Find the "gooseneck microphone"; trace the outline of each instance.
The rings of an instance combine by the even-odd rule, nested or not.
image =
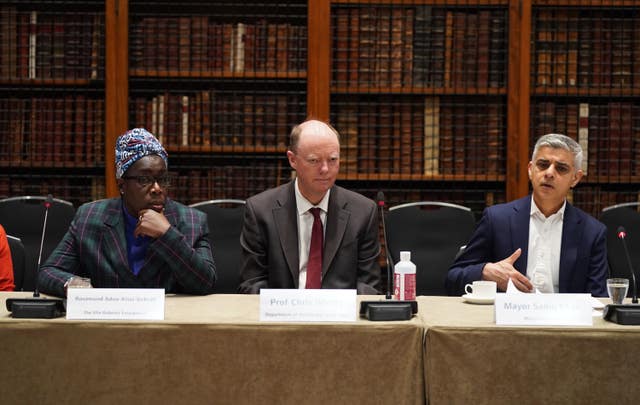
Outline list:
[[[33,298],[11,298],[6,300],[6,304],[7,310],[11,312],[13,318],[55,318],[63,315],[65,311],[63,301],[59,299],[49,298],[40,298],[40,294],[38,288],[38,280],[40,271],[42,255],[48,217],[49,208],[53,205],[53,198],[50,193],[44,203],[45,210],[37,266],[35,274],[35,285],[33,294]]]
[[[393,289],[391,276],[393,269],[393,264],[390,257],[384,213],[385,200],[383,192],[379,191],[377,194],[376,199],[383,231],[383,236],[387,251],[386,257],[387,267],[387,285],[386,300],[365,301],[361,301],[360,306],[360,315],[372,321],[390,321],[409,320],[418,310],[417,305],[417,301],[403,301],[391,299]]]
[[[386,252],[386,265],[387,269],[386,273],[387,277],[387,284],[386,299],[391,299],[393,289],[392,280],[393,264],[391,260],[391,255],[388,242],[386,228],[384,211],[385,203],[385,199],[383,191],[378,191],[376,198],[379,209],[379,215],[380,215]]]
[[[37,264],[35,285],[34,290],[33,296],[38,297],[40,296],[38,288],[38,278],[40,270],[42,254],[48,218],[48,213],[50,208],[53,203],[53,198],[51,194],[48,194],[47,198],[44,203],[45,211],[42,230],[41,239]]]
[[[623,226],[619,226],[617,230],[617,237],[621,240],[626,257],[628,266],[632,279],[632,303],[637,305],[638,301],[636,281],[635,272],[633,268],[628,249],[626,242],[626,238],[627,234],[625,229]]]
[[[632,304],[610,304],[605,306],[603,313],[603,319],[619,324],[628,325],[640,325],[640,305],[637,305],[638,302],[636,286],[636,280],[635,273],[633,269],[626,241],[626,232],[623,226],[619,226],[617,230],[617,237],[621,240],[626,257],[629,269],[632,279],[632,291],[633,293]]]

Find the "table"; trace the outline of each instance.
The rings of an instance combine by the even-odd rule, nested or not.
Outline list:
[[[7,297],[30,296],[26,293],[1,293],[0,330],[3,385],[2,403],[176,403],[415,404],[447,404],[636,403],[640,395],[640,383],[635,372],[640,358],[640,327],[616,325],[595,317],[593,327],[503,327],[493,324],[493,306],[466,304],[458,297],[418,297],[419,315],[409,322],[301,323],[262,323],[258,321],[258,295],[167,296],[164,322],[87,321],[11,319],[3,304]]]
[[[594,317],[593,327],[504,327],[494,325],[494,305],[477,305],[465,303],[458,297],[419,297],[419,315],[426,331],[424,356],[425,362],[426,394],[429,404],[566,404],[613,404],[638,403],[640,399],[640,375],[637,368],[640,363],[640,327],[619,325],[604,321],[601,317]]]
[[[0,293],[0,358],[2,362],[2,403],[80,403],[103,404],[126,403],[232,403],[359,404],[424,404],[424,365],[422,355],[424,330],[417,316],[412,321],[374,323],[363,320],[352,323],[297,323],[293,324],[259,323],[258,318],[259,296],[248,295],[166,296],[165,321],[72,321],[62,318],[50,320],[14,319],[6,312],[4,300],[10,297],[29,297],[30,293]]]

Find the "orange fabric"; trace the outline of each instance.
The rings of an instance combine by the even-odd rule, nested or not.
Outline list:
[[[0,225],[0,291],[13,291],[15,286],[14,284],[13,267],[10,248],[9,247],[5,229]]]

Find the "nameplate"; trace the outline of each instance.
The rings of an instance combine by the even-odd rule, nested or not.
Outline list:
[[[66,318],[82,320],[164,320],[165,294],[165,289],[89,288],[69,288],[67,292],[67,301]]]
[[[495,319],[497,325],[546,326],[589,326],[593,325],[591,298],[591,294],[497,294],[495,301]]]
[[[260,321],[277,322],[356,322],[356,290],[302,289],[260,289]]]

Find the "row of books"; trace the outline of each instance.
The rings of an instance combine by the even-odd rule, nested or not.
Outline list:
[[[595,180],[602,178],[615,178],[624,179],[625,177],[640,176],[640,166],[638,153],[640,149],[640,104],[632,102],[570,103],[555,102],[544,100],[533,105],[532,130],[532,143],[540,136],[547,133],[564,133],[579,141],[583,149],[583,158],[582,169],[589,175],[588,179]]]
[[[30,11],[17,11],[15,7],[3,6],[0,10],[0,79],[97,79],[104,76],[104,15],[93,13],[61,13]]]
[[[263,162],[253,165],[229,165],[213,166],[199,169],[181,168],[172,164],[171,174],[174,179],[169,190],[170,197],[185,204],[191,204],[212,199],[244,199],[268,189],[288,182],[291,178],[291,170],[285,159],[277,161]],[[76,208],[84,203],[105,198],[105,180],[103,176],[93,176],[29,175],[28,177],[2,174],[0,178],[0,198],[22,195],[51,195],[72,202]],[[401,186],[390,184],[385,187],[385,196],[388,207],[415,201],[444,201],[467,206],[479,215],[486,206],[505,202],[504,192],[481,188],[474,189],[427,187],[415,183]],[[362,194],[368,198],[375,199],[379,189],[379,184],[362,185],[338,180],[339,184]]]
[[[606,186],[596,186],[580,184],[573,190],[568,197],[569,201],[573,204],[596,218],[600,218],[603,209],[613,205],[632,202],[640,202],[640,194],[637,190],[619,190],[611,189]]]
[[[507,52],[506,10],[494,9],[448,9],[429,6],[399,7],[394,5],[389,7],[335,7],[332,18],[333,30],[333,79],[336,86],[356,86],[361,85],[387,87],[423,86],[446,87],[505,87]]]
[[[274,161],[254,162],[248,165],[226,165],[197,169],[176,169],[175,165],[171,165],[172,176],[176,179],[169,192],[170,196],[176,200],[186,204],[191,204],[212,199],[245,199],[253,195],[286,182],[291,178],[291,170],[285,159]]]
[[[206,16],[162,17],[142,17],[132,25],[130,44],[130,68],[158,71],[212,72],[306,72],[307,26],[287,23],[276,23],[261,19],[254,24],[248,23],[223,23],[212,21]]]
[[[0,99],[0,162],[17,165],[34,166],[41,165],[75,167],[94,167],[104,163],[104,100],[91,98],[82,94],[69,94],[54,98],[37,97],[29,98],[8,98]]]
[[[336,105],[332,119],[341,135],[341,166],[344,173],[418,174],[427,176],[438,175],[499,175],[505,173],[505,130],[506,126],[504,106],[497,101],[491,102],[476,100],[463,103],[451,97],[423,96],[399,105],[386,97],[380,97],[374,102],[356,99]]]
[[[191,204],[211,199],[224,198],[245,199],[264,190],[287,182],[290,178],[288,165],[278,162],[271,162],[250,167],[246,166],[221,166],[198,170],[180,169],[171,171],[178,180],[169,192],[171,197],[180,202]],[[72,202],[75,207],[87,202],[105,198],[104,176],[71,176],[49,175],[38,176],[32,175],[28,177],[4,174],[0,176],[0,198],[22,195],[51,195]],[[418,201],[442,201],[454,203],[472,208],[478,219],[484,207],[506,202],[504,192],[485,189],[458,189],[426,187],[415,184],[398,188],[391,185],[385,189],[385,197],[389,206]],[[640,195],[637,190],[617,190],[605,185],[592,185],[580,184],[577,188],[571,191],[568,197],[569,201],[598,219],[603,208],[617,204],[640,201]],[[370,189],[362,186],[349,184],[341,184],[374,200],[380,185]]]
[[[285,147],[288,143],[288,136],[292,126],[302,121],[306,115],[306,108],[302,94],[287,94],[279,93],[267,95],[226,93],[206,90],[199,92],[178,94],[168,93],[159,94],[151,97],[135,97],[130,107],[130,114],[136,126],[144,126],[157,136],[165,146],[201,146],[205,147],[213,145]]]
[[[604,13],[600,11],[571,9],[539,9],[534,16],[534,30],[532,80],[535,86],[603,88],[618,87],[629,87],[640,88],[640,33],[636,28],[640,22],[640,16],[636,13]]]

